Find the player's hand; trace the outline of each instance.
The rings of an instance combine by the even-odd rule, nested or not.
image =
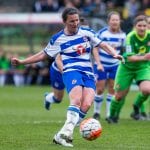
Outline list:
[[[97,70],[102,71],[104,71],[104,68],[102,64],[97,64]]]
[[[21,62],[18,58],[11,58],[11,64],[14,66],[16,66],[22,63]]]
[[[148,54],[144,54],[146,55],[144,56],[146,60],[150,60],[150,53],[146,53]]]
[[[124,60],[123,56],[119,55],[114,55],[113,57],[120,60],[122,63],[125,63],[125,58]]]

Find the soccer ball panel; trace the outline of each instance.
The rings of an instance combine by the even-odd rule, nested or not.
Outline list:
[[[87,140],[94,140],[100,136],[102,131],[102,129],[101,125],[99,121],[93,118],[89,118],[84,120],[83,120],[80,125],[80,133],[83,138]]]

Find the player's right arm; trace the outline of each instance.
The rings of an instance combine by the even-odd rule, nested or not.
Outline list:
[[[23,59],[13,58],[11,60],[11,64],[15,66],[19,65],[20,64],[25,64],[23,65],[27,64],[30,64],[45,60],[47,58],[48,58],[47,54],[43,51],[37,53],[36,54],[26,58],[27,59]]]
[[[100,57],[98,52],[98,48],[97,47],[93,48],[93,49],[92,53],[93,51],[93,56],[95,61],[97,65],[97,70],[104,71],[103,65],[101,63]]]
[[[56,59],[55,57],[55,61],[60,72],[62,73],[63,71],[63,66],[62,59],[60,54],[57,54]]]
[[[131,43],[131,39],[133,39],[133,34],[134,36],[135,32],[134,30],[128,34],[126,40],[126,52],[124,56],[125,56],[128,62],[137,62],[150,60],[150,53],[145,53],[147,52],[143,53],[139,53],[141,52],[139,50],[133,50],[135,49],[133,45],[132,47],[133,43],[132,41]],[[138,53],[135,52],[137,51]]]

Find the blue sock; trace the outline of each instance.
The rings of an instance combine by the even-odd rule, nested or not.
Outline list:
[[[53,96],[52,99],[53,97],[54,103],[60,103],[62,101],[58,99]]]

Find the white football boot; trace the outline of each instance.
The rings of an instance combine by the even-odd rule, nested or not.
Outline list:
[[[53,139],[53,141],[55,144],[59,144],[66,147],[73,147],[72,142],[72,138],[62,133],[59,133],[55,134],[55,135]]]

